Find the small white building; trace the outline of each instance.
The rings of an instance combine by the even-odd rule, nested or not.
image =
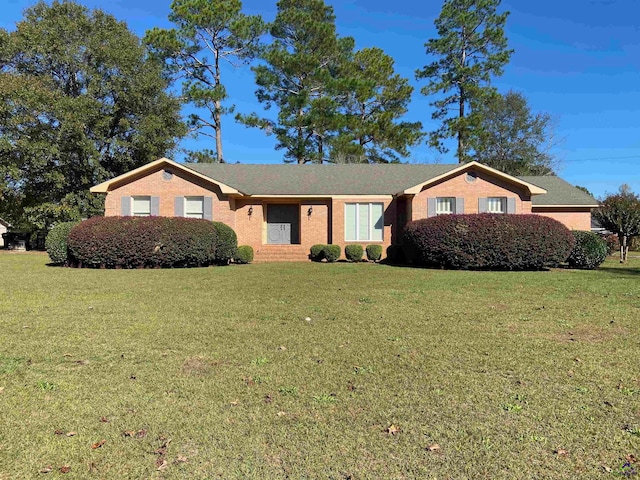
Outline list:
[[[2,234],[6,233],[11,225],[7,222],[0,218],[0,248],[4,248],[4,240],[2,236]]]

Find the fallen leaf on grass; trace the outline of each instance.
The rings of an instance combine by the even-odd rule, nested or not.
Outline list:
[[[603,465],[602,464],[602,468],[605,472],[610,473],[612,472],[612,469],[610,467]]]
[[[178,455],[176,459],[177,462],[183,462],[181,463],[187,462],[187,457],[182,455]]]
[[[273,400],[271,395],[270,394],[266,394],[268,395],[265,395],[264,400],[265,403],[271,403],[272,401]]]
[[[286,347],[285,346],[281,346],[277,348],[281,351],[285,351],[286,349]]]
[[[387,433],[391,434],[389,435],[394,435],[400,432],[401,430],[400,428],[392,424],[392,425],[387,428]]]
[[[39,473],[44,473],[42,474],[51,473],[49,472],[53,471],[53,467],[49,465],[44,467],[40,470],[39,469]]]
[[[635,463],[638,461],[636,457],[633,454],[629,454],[625,456],[625,459],[630,463]]]
[[[4,392],[5,388],[6,387],[0,387],[0,394],[2,394]]]
[[[156,462],[156,466],[158,471],[162,471],[167,469],[169,465],[168,465],[167,461],[162,458],[159,458]]]
[[[71,467],[67,465],[63,466],[62,465],[59,469],[60,473],[65,474],[70,472],[71,471]]]
[[[87,360],[76,360],[75,363],[79,365],[85,365],[89,364],[89,361]]]
[[[97,449],[103,446],[106,442],[106,440],[104,439],[91,445],[92,450],[93,449]]]
[[[436,443],[430,445],[426,448],[427,450],[432,452],[439,451],[441,447]]]
[[[103,423],[109,423],[109,420],[104,416],[103,416],[100,418],[100,422]]]
[[[147,430],[142,429],[137,431],[133,430],[126,430],[122,432],[123,436],[125,437],[140,438],[138,439],[144,438],[147,434]]]
[[[569,452],[565,449],[558,449],[553,453],[555,453],[559,456],[568,456]]]
[[[230,403],[231,406],[238,406],[240,404],[239,400],[235,399],[237,400],[235,400],[231,402]]]
[[[76,433],[78,432],[73,431],[66,433],[67,438],[68,437],[72,437],[78,434]]]
[[[54,432],[55,435],[62,435],[66,433],[64,431],[60,429],[56,429]]]
[[[277,413],[277,416],[280,417],[287,415],[286,414],[285,412],[281,411]]]
[[[64,352],[63,357],[71,357],[74,356],[70,353],[65,353]]]

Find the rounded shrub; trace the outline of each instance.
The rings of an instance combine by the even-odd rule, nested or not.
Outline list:
[[[221,222],[212,222],[215,227],[217,234],[217,242],[215,252],[215,263],[218,265],[227,265],[235,257],[238,246],[237,243],[237,236],[234,230],[227,225]]]
[[[310,253],[309,257],[312,261],[319,262],[324,258],[324,250],[326,249],[327,245],[321,244],[315,244],[317,245],[313,245],[310,249]]]
[[[587,231],[571,231],[575,239],[575,244],[567,260],[568,263],[571,268],[586,269],[594,269],[603,263],[607,256],[608,250],[607,242],[595,233]]]
[[[380,261],[382,254],[382,245],[373,244],[371,245],[367,245],[366,248],[366,255],[368,260],[371,261],[376,262]]]
[[[335,245],[326,245],[323,251],[323,255],[326,260],[331,263],[336,262],[340,257],[341,253],[341,249],[339,245]]]
[[[214,263],[217,238],[216,229],[212,222],[206,220],[177,217],[94,217],[75,226],[69,233],[68,242],[71,263],[81,267],[104,268],[161,268],[206,266]]]
[[[79,223],[74,221],[75,222],[65,222],[59,223],[52,227],[46,237],[45,244],[45,248],[53,264],[68,264],[68,259],[67,242],[69,233],[73,227]]]
[[[354,244],[350,244],[345,247],[345,255],[346,259],[350,262],[361,262],[364,252],[364,248],[360,245]]]
[[[254,251],[252,247],[247,245],[244,245],[237,248],[237,251],[235,257],[235,262],[239,264],[248,264],[252,262],[254,257]]]
[[[442,215],[408,223],[403,233],[403,248],[407,261],[416,265],[437,266],[458,269],[494,269],[511,270],[538,269],[549,266],[556,266],[565,261],[569,255],[575,242],[572,234],[563,224],[551,218],[537,215],[470,214],[472,215]]]

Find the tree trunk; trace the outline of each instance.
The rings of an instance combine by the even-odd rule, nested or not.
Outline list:
[[[216,130],[215,132],[216,146],[216,156],[218,163],[225,163],[223,157],[221,126],[221,103],[218,98],[214,103],[215,105],[214,122]],[[215,85],[220,88],[221,82],[221,76],[219,60],[220,54],[219,50],[215,48]]]
[[[620,263],[626,263],[627,259],[628,248],[627,241],[627,235],[620,235],[619,237],[620,249]]]
[[[222,138],[221,131],[221,117],[220,113],[221,105],[219,101],[215,102],[216,107],[216,111],[214,115],[214,122],[216,125],[215,140],[216,138],[216,155],[218,163],[225,163],[223,156]]]
[[[463,127],[459,126],[458,131],[458,149],[457,151],[459,163],[464,163],[464,136]],[[463,90],[461,86],[460,90],[459,111],[459,118],[463,119],[465,115],[465,107],[463,95]]]

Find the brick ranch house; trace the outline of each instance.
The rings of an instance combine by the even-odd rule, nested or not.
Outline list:
[[[236,231],[239,244],[253,246],[256,261],[306,260],[311,245],[333,243],[344,247],[349,244],[380,244],[385,248],[397,242],[406,222],[441,214],[490,212],[494,213],[537,214],[555,218],[571,229],[591,230],[591,209],[598,206],[594,198],[556,176],[514,177],[479,163],[414,165],[408,164],[284,165],[214,164],[182,164],[163,158],[95,186],[90,191],[105,195],[105,216],[151,215],[196,217],[224,222]]]

